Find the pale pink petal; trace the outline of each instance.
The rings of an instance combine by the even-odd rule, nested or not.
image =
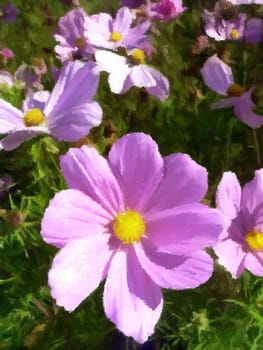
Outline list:
[[[207,170],[191,159],[189,155],[177,153],[164,157],[164,176],[161,182],[153,196],[149,202],[147,210],[154,211],[158,211],[189,203],[198,202],[203,199],[207,191],[208,183],[207,175]]]
[[[246,269],[250,271],[252,273],[257,276],[263,276],[263,253],[261,252],[251,252],[246,255],[244,264]]]
[[[117,252],[111,261],[104,291],[104,307],[106,314],[113,323],[127,336],[131,336],[139,343],[144,343],[154,331],[154,328],[160,317],[163,305],[162,297],[160,289],[143,270],[139,264],[132,247],[130,247],[129,252],[122,250]]]
[[[91,237],[100,234],[104,234],[106,230],[105,226],[111,221],[111,217],[109,213],[104,210],[100,205],[84,193],[77,190],[67,189],[69,190],[64,190],[56,194],[54,198],[51,200],[42,220],[42,225],[41,234],[45,242],[54,245],[58,247],[62,247],[72,240],[77,239]]]
[[[108,79],[111,91],[117,94],[121,93],[124,86],[124,83],[129,74],[131,70],[127,63],[127,59],[124,57],[109,51],[104,50],[100,50],[95,52],[95,57],[98,64],[96,71],[100,72],[101,71],[106,71],[109,75]]]
[[[245,266],[244,265],[246,254],[243,250],[241,244],[234,241],[230,239],[226,239],[225,241],[220,242],[216,245],[213,247],[217,256],[219,257],[218,262],[228,270],[231,274],[233,278],[238,278],[244,270]]]
[[[157,188],[163,176],[163,160],[158,150],[158,147],[151,137],[142,133],[132,133],[124,136],[113,145],[109,155],[109,163],[122,189],[125,205],[131,209],[142,210],[151,196]]]
[[[21,128],[25,128],[25,126],[23,122],[23,116],[22,112],[15,107],[13,106],[9,103],[2,99],[0,99],[0,134],[3,134],[8,133],[11,131],[19,130]]]
[[[155,213],[151,216],[146,214],[146,220],[147,224],[146,229],[146,235],[150,242],[158,247],[165,252],[177,255],[188,255],[203,248],[211,246],[217,242],[219,234],[224,230],[224,222],[221,214],[218,210],[210,208],[202,204],[194,203],[196,204],[188,204],[169,209],[159,213]]]
[[[218,186],[216,197],[216,205],[219,210],[225,215],[231,219],[234,219],[238,214],[240,210],[241,200],[241,187],[236,176],[234,172],[225,172]]]
[[[82,191],[92,198],[93,200],[97,202],[107,211],[112,215],[116,215],[123,207],[122,194],[119,185],[110,168],[106,159],[98,154],[97,150],[92,147],[84,146],[80,148],[71,148],[68,153],[60,158],[60,162],[64,177],[69,187]]]
[[[56,303],[58,306],[62,306],[68,311],[72,311],[99,286],[100,282],[105,278],[105,274],[112,254],[107,241],[106,236],[99,235],[85,239],[79,239],[69,242],[65,247],[61,249],[55,257],[48,277],[49,286],[51,287],[51,296],[56,299]]]
[[[193,253],[189,256],[178,256],[157,251],[156,247],[150,244],[146,240],[141,244],[136,244],[135,248],[138,259],[142,267],[157,285],[163,288],[182,289],[186,289],[198,287],[199,285],[204,283],[211,277],[213,269],[213,260],[205,251],[200,251]]]
[[[141,64],[139,65],[137,65],[131,68],[130,74],[129,76],[131,81],[134,85],[135,86],[140,88],[143,87],[151,87],[156,86],[156,82],[152,75],[152,74],[148,66]]]

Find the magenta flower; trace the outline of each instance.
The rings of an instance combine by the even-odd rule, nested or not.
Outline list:
[[[0,149],[11,150],[15,149],[23,142],[40,134],[46,133],[58,140],[71,141],[76,141],[87,134],[91,128],[100,124],[102,116],[102,112],[100,107],[97,103],[92,101],[97,89],[99,78],[97,74],[93,72],[95,64],[92,62],[85,64],[79,61],[75,61],[67,64],[62,70],[59,78],[51,94],[46,91],[40,91],[28,97],[24,102],[22,111],[13,106],[0,98],[0,134],[9,134],[0,141]],[[85,88],[81,89],[78,87],[83,85]]]
[[[183,5],[182,0],[158,0],[160,1],[156,3],[152,3],[147,6],[148,11],[148,16],[152,18],[168,22],[172,20],[181,14],[187,9],[183,7]]]
[[[222,99],[212,104],[212,109],[216,109],[230,107],[234,107],[234,112],[237,118],[246,124],[253,128],[259,128],[263,123],[263,117],[254,113],[253,110],[256,106],[252,99],[251,95],[253,91],[252,87],[248,92],[241,86],[235,83],[232,72],[231,67],[226,64],[221,60],[219,59],[217,55],[213,55],[212,57],[208,58],[201,70],[202,76],[207,86],[215,91],[220,94],[228,96],[228,98]]]
[[[140,24],[133,25],[133,19],[131,11],[128,7],[121,7],[118,11],[114,20],[108,13],[101,13],[87,17],[85,21],[85,35],[90,45],[97,49],[108,49],[116,51],[119,47],[123,47],[129,50],[136,48],[140,48],[145,45],[145,42],[149,42],[150,37],[145,34],[151,24],[147,20]]]
[[[127,58],[109,51],[100,50],[95,53],[95,57],[98,64],[97,71],[105,71],[109,73],[109,77],[108,79],[111,91],[117,94],[122,94],[128,91],[133,85],[140,88],[144,87],[148,93],[158,98],[163,101],[168,97],[169,91],[169,83],[166,77],[162,75],[159,71],[145,64],[145,59],[144,50],[137,49],[130,52],[130,56]]]
[[[235,278],[239,277],[245,268],[257,276],[263,276],[263,184],[263,169],[255,171],[255,178],[246,184],[242,190],[235,174],[231,172],[225,172],[219,184],[216,197],[217,208],[222,212],[228,225],[227,231],[222,234],[219,242],[214,247],[215,252],[219,259],[219,263],[225,267],[231,274]]]
[[[84,33],[84,23],[86,18],[88,17],[84,9],[80,8],[81,9],[74,9],[70,11],[64,16],[60,18],[58,25],[58,32],[54,36],[55,40],[60,44],[55,46],[55,51],[59,59],[63,62],[74,59],[75,58],[79,59],[83,58],[85,59],[89,59],[94,51],[88,43]]]
[[[1,50],[0,51],[0,55],[1,55],[4,62],[6,62],[14,57],[14,55],[13,51],[6,47]]]
[[[120,0],[121,6],[126,6],[130,8],[137,8],[143,4],[144,2],[144,0]]]
[[[203,248],[216,242],[223,227],[222,218],[218,211],[199,203],[207,191],[207,172],[186,154],[175,154],[162,158],[158,150],[157,144],[149,136],[142,133],[133,133],[123,137],[114,144],[109,154],[108,160],[99,155],[95,149],[87,146],[81,148],[70,149],[66,155],[61,157],[62,172],[70,189],[61,191],[51,200],[42,220],[42,235],[45,241],[61,249],[55,257],[49,275],[49,283],[52,295],[56,300],[57,305],[62,306],[69,311],[75,310],[82,301],[97,288],[101,281],[106,278],[103,301],[106,315],[126,336],[131,336],[139,343],[145,342],[152,333],[161,313],[163,305],[161,288],[183,289],[194,288],[207,281],[213,271],[213,261]]]

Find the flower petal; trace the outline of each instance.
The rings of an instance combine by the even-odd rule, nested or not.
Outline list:
[[[74,111],[76,119],[76,110],[80,109],[81,110],[85,104],[91,102],[96,93],[99,81],[99,75],[94,72],[95,64],[94,62],[83,63],[83,62],[76,60],[73,62],[69,62],[62,68],[57,82],[44,109],[44,113],[48,118],[50,129],[54,129],[58,123],[62,123],[64,119],[71,116]],[[79,86],[86,86],[80,90]]]
[[[240,97],[236,99],[234,106],[234,111],[236,116],[243,122],[255,129],[261,127],[263,124],[263,116],[258,115],[253,112],[253,110],[256,106],[254,102],[252,101],[251,97],[252,89],[251,89]]]
[[[233,278],[238,278],[241,274],[245,268],[244,263],[246,254],[243,250],[241,245],[238,243],[230,239],[227,239],[221,242],[220,242],[213,247],[217,256],[219,257],[218,262],[228,270],[231,274]]]
[[[119,94],[123,91],[124,83],[129,74],[131,70],[128,66],[126,58],[109,51],[104,50],[100,50],[95,52],[95,57],[98,64],[96,71],[106,71],[109,75],[108,79],[111,91],[114,93]]]
[[[218,186],[216,196],[216,206],[223,214],[231,219],[237,217],[240,210],[241,200],[241,187],[236,176],[234,172],[225,172]]]
[[[69,190],[64,190],[56,194],[54,198],[51,200],[42,220],[42,227],[41,234],[45,242],[52,244],[58,247],[63,247],[69,242],[74,239],[86,238],[105,233],[106,230],[105,225],[107,225],[111,219],[111,216],[96,202],[84,193],[77,190],[67,189]]]
[[[23,116],[22,112],[13,106],[9,103],[2,99],[0,99],[0,133],[3,134],[22,128],[26,127],[25,126],[23,122]]]
[[[157,251],[156,247],[155,247],[145,240],[142,244],[135,245],[135,248],[138,259],[142,267],[145,271],[152,279],[156,284],[163,288],[182,289],[194,288],[206,282],[211,277],[213,270],[213,260],[205,251],[199,251],[194,253],[189,256],[178,256]]]
[[[263,276],[263,256],[262,252],[255,252],[253,253],[248,253],[245,258],[245,263],[244,261],[245,268],[255,275],[258,276]]]
[[[155,82],[154,86],[147,87],[147,85],[145,88],[146,90],[149,94],[158,98],[162,101],[166,100],[169,94],[169,82],[167,78],[157,70],[153,68],[149,67],[148,66],[148,70],[151,74],[155,81]]]
[[[164,157],[164,176],[161,182],[153,196],[149,202],[149,209],[158,211],[168,209],[176,206],[200,201],[206,194],[208,185],[207,170],[203,167],[199,165],[186,154],[177,153]]]
[[[79,239],[69,242],[65,247],[61,249],[55,257],[50,271],[49,272],[48,281],[51,288],[51,294],[56,300],[57,306],[62,306],[68,311],[72,311],[91,293],[98,287],[100,283],[105,277],[106,270],[112,254],[112,252],[109,248],[106,235],[97,235],[86,239]]]
[[[255,174],[254,178],[243,187],[242,195],[241,206],[244,219],[246,221],[246,225],[248,229],[252,229],[254,227],[248,227],[253,223],[256,224],[258,217],[262,212],[263,200],[262,202],[263,188],[263,169],[255,170]],[[247,221],[251,221],[251,224],[249,222]]]
[[[225,95],[229,86],[233,84],[234,81],[231,67],[226,64],[220,59],[219,59],[217,55],[214,55],[208,58],[203,67],[201,71],[204,81],[208,87],[220,94]]]
[[[151,137],[142,133],[133,133],[124,136],[113,145],[109,155],[109,163],[112,170],[118,180],[123,192],[125,205],[131,209],[142,210],[151,196],[158,186],[163,176],[163,160],[158,150],[158,147]]]
[[[162,297],[160,289],[150,278],[144,271],[139,264],[132,247],[127,253],[123,250],[117,252],[111,261],[104,291],[104,307],[106,314],[113,323],[127,336],[131,336],[139,343],[145,342],[150,335],[154,332],[154,328],[160,316],[163,305]]]
[[[97,150],[91,147],[83,146],[79,149],[75,148],[70,149],[67,154],[60,158],[60,164],[66,181],[69,187],[77,189],[85,193],[98,203],[108,212],[112,215],[116,215],[123,207],[123,203],[122,194],[119,185],[110,168],[106,159],[98,154]]]
[[[187,255],[216,243],[219,235],[224,230],[224,224],[222,216],[218,210],[210,208],[202,204],[187,204],[171,209],[169,209],[159,213],[155,213],[151,215],[146,215],[146,233],[151,243],[161,248],[159,250],[169,253],[179,255]]]
[[[11,132],[5,137],[0,141],[0,150],[5,149],[3,150],[9,151],[13,150],[20,146],[24,141],[29,140],[45,132],[45,130],[41,130],[44,128],[34,127],[28,128],[24,126],[24,130],[20,130],[12,132]]]

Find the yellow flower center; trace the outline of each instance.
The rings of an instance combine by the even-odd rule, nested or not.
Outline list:
[[[45,117],[40,109],[36,108],[34,108],[25,113],[23,119],[25,126],[29,127],[34,126],[38,126],[46,120]]]
[[[229,87],[227,91],[227,95],[230,97],[239,97],[243,95],[246,91],[241,85],[234,83],[230,86]]]
[[[85,45],[85,39],[81,37],[79,39],[78,37],[75,41],[75,46],[80,49],[84,47]]]
[[[246,233],[245,239],[248,245],[251,249],[256,251],[261,250],[263,249],[263,234],[261,231],[254,229],[252,229]]]
[[[145,233],[146,227],[145,223],[143,218],[138,212],[128,209],[124,212],[122,212],[118,214],[115,218],[113,222],[113,230],[115,234],[118,238],[120,240],[124,243],[127,244],[133,243],[140,240],[144,233]]]
[[[117,42],[121,40],[122,38],[122,34],[118,32],[112,32],[109,40],[115,42]]]
[[[239,37],[239,33],[238,29],[234,28],[236,29],[231,30],[230,35],[230,36],[233,40],[237,40]]]
[[[131,52],[133,53],[130,54],[130,58],[131,57],[134,64],[144,64],[145,62],[145,54],[143,50],[137,49]]]

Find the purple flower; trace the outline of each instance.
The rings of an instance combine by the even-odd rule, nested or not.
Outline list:
[[[6,22],[7,23],[11,23],[15,21],[17,16],[18,15],[20,11],[9,2],[8,4],[4,6],[0,6],[0,21]]]
[[[57,54],[59,59],[63,62],[77,58],[82,58],[89,59],[94,50],[88,43],[84,33],[84,25],[85,19],[87,15],[82,8],[79,9],[74,9],[70,11],[64,16],[59,20],[58,27],[58,32],[54,36],[55,40],[61,44],[55,46],[55,51]]]
[[[130,52],[130,56],[128,58],[121,56],[109,51],[100,50],[95,53],[95,57],[98,64],[98,71],[105,71],[109,73],[109,77],[108,79],[111,91],[117,94],[122,94],[128,91],[133,86],[140,87],[138,88],[144,87],[148,93],[158,98],[163,101],[168,97],[169,91],[169,83],[166,77],[163,76],[160,72],[153,68],[146,65],[144,51],[137,49]]]
[[[215,55],[214,55],[208,59],[201,70],[202,76],[207,86],[215,91],[220,94],[228,96],[228,98],[222,99],[212,104],[212,109],[216,109],[230,107],[234,107],[234,112],[237,118],[246,124],[253,128],[259,128],[263,123],[263,116],[258,115],[253,112],[253,110],[256,106],[252,99],[251,95],[253,91],[252,87],[248,92],[241,86],[235,83],[233,77],[231,67],[226,64]]]
[[[254,43],[258,43],[263,41],[263,20],[260,18],[253,18],[249,20],[248,20],[246,25],[245,34],[245,39],[247,42]]]
[[[108,13],[101,13],[87,17],[85,21],[85,35],[90,45],[98,49],[105,49],[116,50],[120,47],[123,47],[129,50],[135,48],[141,48],[144,44],[150,40],[150,37],[145,34],[151,23],[147,21],[137,25],[133,25],[132,20],[132,14],[129,8],[125,7],[121,7],[118,11],[114,20]]]
[[[46,91],[40,91],[29,96],[24,102],[22,112],[4,100],[0,99],[0,134],[9,134],[0,141],[0,149],[11,150],[16,148],[23,142],[40,134],[46,133],[58,140],[71,141],[76,141],[87,134],[91,128],[100,124],[102,116],[102,112],[100,107],[97,103],[92,101],[97,89],[99,78],[94,72],[95,63],[91,62],[85,64],[79,61],[69,62],[64,68],[62,68],[60,76],[51,94]],[[78,88],[83,85],[85,88]]]
[[[205,23],[205,31],[208,36],[215,39],[216,41],[229,40],[239,40],[243,38],[244,34],[246,15],[242,13],[239,14],[234,6],[233,6],[227,1],[222,0],[216,3],[214,11],[212,12],[205,10],[202,17]]]
[[[172,20],[185,11],[185,8],[183,7],[182,0],[159,0],[159,2],[157,3],[153,3],[149,6],[148,7],[148,13],[149,17],[167,22]]]
[[[235,174],[231,172],[225,172],[219,184],[216,197],[217,208],[222,212],[228,225],[227,231],[221,235],[220,240],[214,247],[215,252],[219,259],[219,263],[225,267],[231,274],[235,278],[239,277],[245,268],[257,276],[263,276],[263,184],[263,169],[255,171],[255,178],[246,184],[242,189]]]
[[[97,288],[101,281],[106,279],[103,300],[106,316],[125,334],[132,337],[139,343],[145,342],[152,333],[161,313],[163,304],[161,288],[183,289],[194,288],[207,281],[213,271],[213,261],[203,248],[216,242],[223,228],[222,218],[218,211],[199,203],[207,191],[207,171],[185,154],[175,154],[162,158],[158,150],[157,144],[149,136],[142,133],[133,133],[120,138],[112,147],[107,160],[98,154],[95,148],[84,146],[79,149],[70,149],[66,155],[61,157],[61,167],[69,189],[60,192],[51,200],[42,220],[42,235],[45,241],[61,249],[56,256],[49,274],[49,282],[51,293],[58,305],[69,311],[75,310],[82,301]]]

